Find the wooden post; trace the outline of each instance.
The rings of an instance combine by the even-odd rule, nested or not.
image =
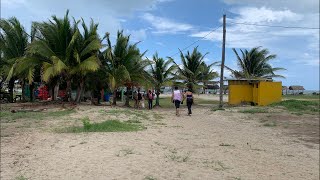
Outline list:
[[[222,53],[222,60],[221,65],[220,82],[220,94],[219,92],[220,98],[220,102],[219,107],[222,108],[223,106],[223,84],[224,86],[223,77],[224,77],[223,74],[224,70],[225,54],[225,48],[226,32],[226,16],[224,13],[223,18],[223,36]]]

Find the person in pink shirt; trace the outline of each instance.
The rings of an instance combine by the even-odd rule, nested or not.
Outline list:
[[[181,103],[183,99],[183,95],[180,90],[179,90],[177,86],[176,85],[175,89],[172,94],[171,101],[175,104],[176,110],[176,115],[179,116],[180,116],[179,107],[180,109],[180,103]]]

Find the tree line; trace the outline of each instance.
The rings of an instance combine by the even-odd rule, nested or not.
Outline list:
[[[60,18],[53,16],[48,21],[42,22],[33,22],[31,28],[31,32],[27,32],[16,17],[0,20],[0,83],[2,89],[3,83],[7,82],[11,100],[13,100],[13,93],[14,83],[17,79],[21,82],[23,92],[25,85],[30,84],[30,99],[33,100],[34,82],[44,82],[50,89],[54,101],[57,97],[59,89],[66,89],[66,97],[70,102],[72,89],[77,89],[76,97],[74,101],[78,103],[81,99],[81,95],[87,90],[106,88],[110,90],[113,94],[113,104],[116,105],[116,92],[121,87],[126,87],[129,92],[133,86],[142,86],[148,88],[154,88],[157,96],[155,105],[159,105],[160,88],[165,85],[170,86],[178,80],[182,80],[183,86],[187,85],[193,89],[198,88],[201,81],[204,87],[211,80],[212,80],[220,75],[211,68],[219,63],[205,64],[204,58],[207,53],[203,54],[195,47],[192,52],[187,51],[186,55],[180,50],[181,65],[178,65],[174,59],[170,57],[163,58],[154,53],[152,59],[145,58],[146,51],[140,51],[137,43],[130,43],[130,35],[125,35],[122,31],[118,31],[115,44],[111,44],[110,35],[107,31],[102,37],[98,33],[98,24],[92,20],[88,25],[83,19],[77,20],[69,17],[69,11],[67,11],[64,17]],[[234,70],[226,66],[231,72],[235,78],[278,77],[274,72],[283,68],[272,68],[268,61],[275,58],[275,55],[269,55],[269,50],[258,47],[248,51],[240,50],[242,54],[241,58],[235,49],[233,49],[236,55],[240,70]],[[129,94],[127,93],[125,105],[129,105]],[[24,100],[24,92],[22,94]]]

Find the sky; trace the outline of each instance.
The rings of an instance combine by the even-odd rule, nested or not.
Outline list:
[[[274,79],[286,86],[295,85],[302,85],[308,90],[319,90],[319,0],[270,0],[266,1],[256,0],[141,0],[58,0],[52,1],[36,0],[1,0],[1,18],[17,17],[29,33],[32,21],[47,21],[53,14],[62,18],[68,8],[70,17],[78,19],[83,18],[87,23],[92,19],[99,24],[99,33],[102,37],[107,31],[114,41],[118,30],[123,30],[125,34],[130,35],[132,44],[140,41],[138,46],[142,52],[147,50],[146,57],[151,58],[156,51],[160,57],[166,58],[171,55],[178,64],[180,63],[179,49],[185,49],[184,53],[191,51],[197,46],[199,51],[203,54],[208,53],[204,59],[206,63],[221,61],[222,47],[222,15],[226,13],[226,53],[225,64],[233,69],[237,69],[236,57],[232,49],[249,49],[260,46],[269,50],[271,54],[276,54],[277,58],[269,62],[274,67],[282,67],[287,69],[276,73],[287,77],[283,79]],[[225,76],[230,78],[230,72],[225,70]],[[279,28],[284,27],[308,27],[306,28]],[[220,67],[213,68],[220,73]],[[248,25],[248,24],[268,25],[264,26]]]

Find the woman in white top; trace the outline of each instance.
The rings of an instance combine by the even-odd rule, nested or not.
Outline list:
[[[176,110],[176,115],[179,116],[180,116],[179,110],[181,101],[182,101],[183,97],[182,93],[181,92],[176,85],[175,89],[172,94],[171,101],[175,104]]]

